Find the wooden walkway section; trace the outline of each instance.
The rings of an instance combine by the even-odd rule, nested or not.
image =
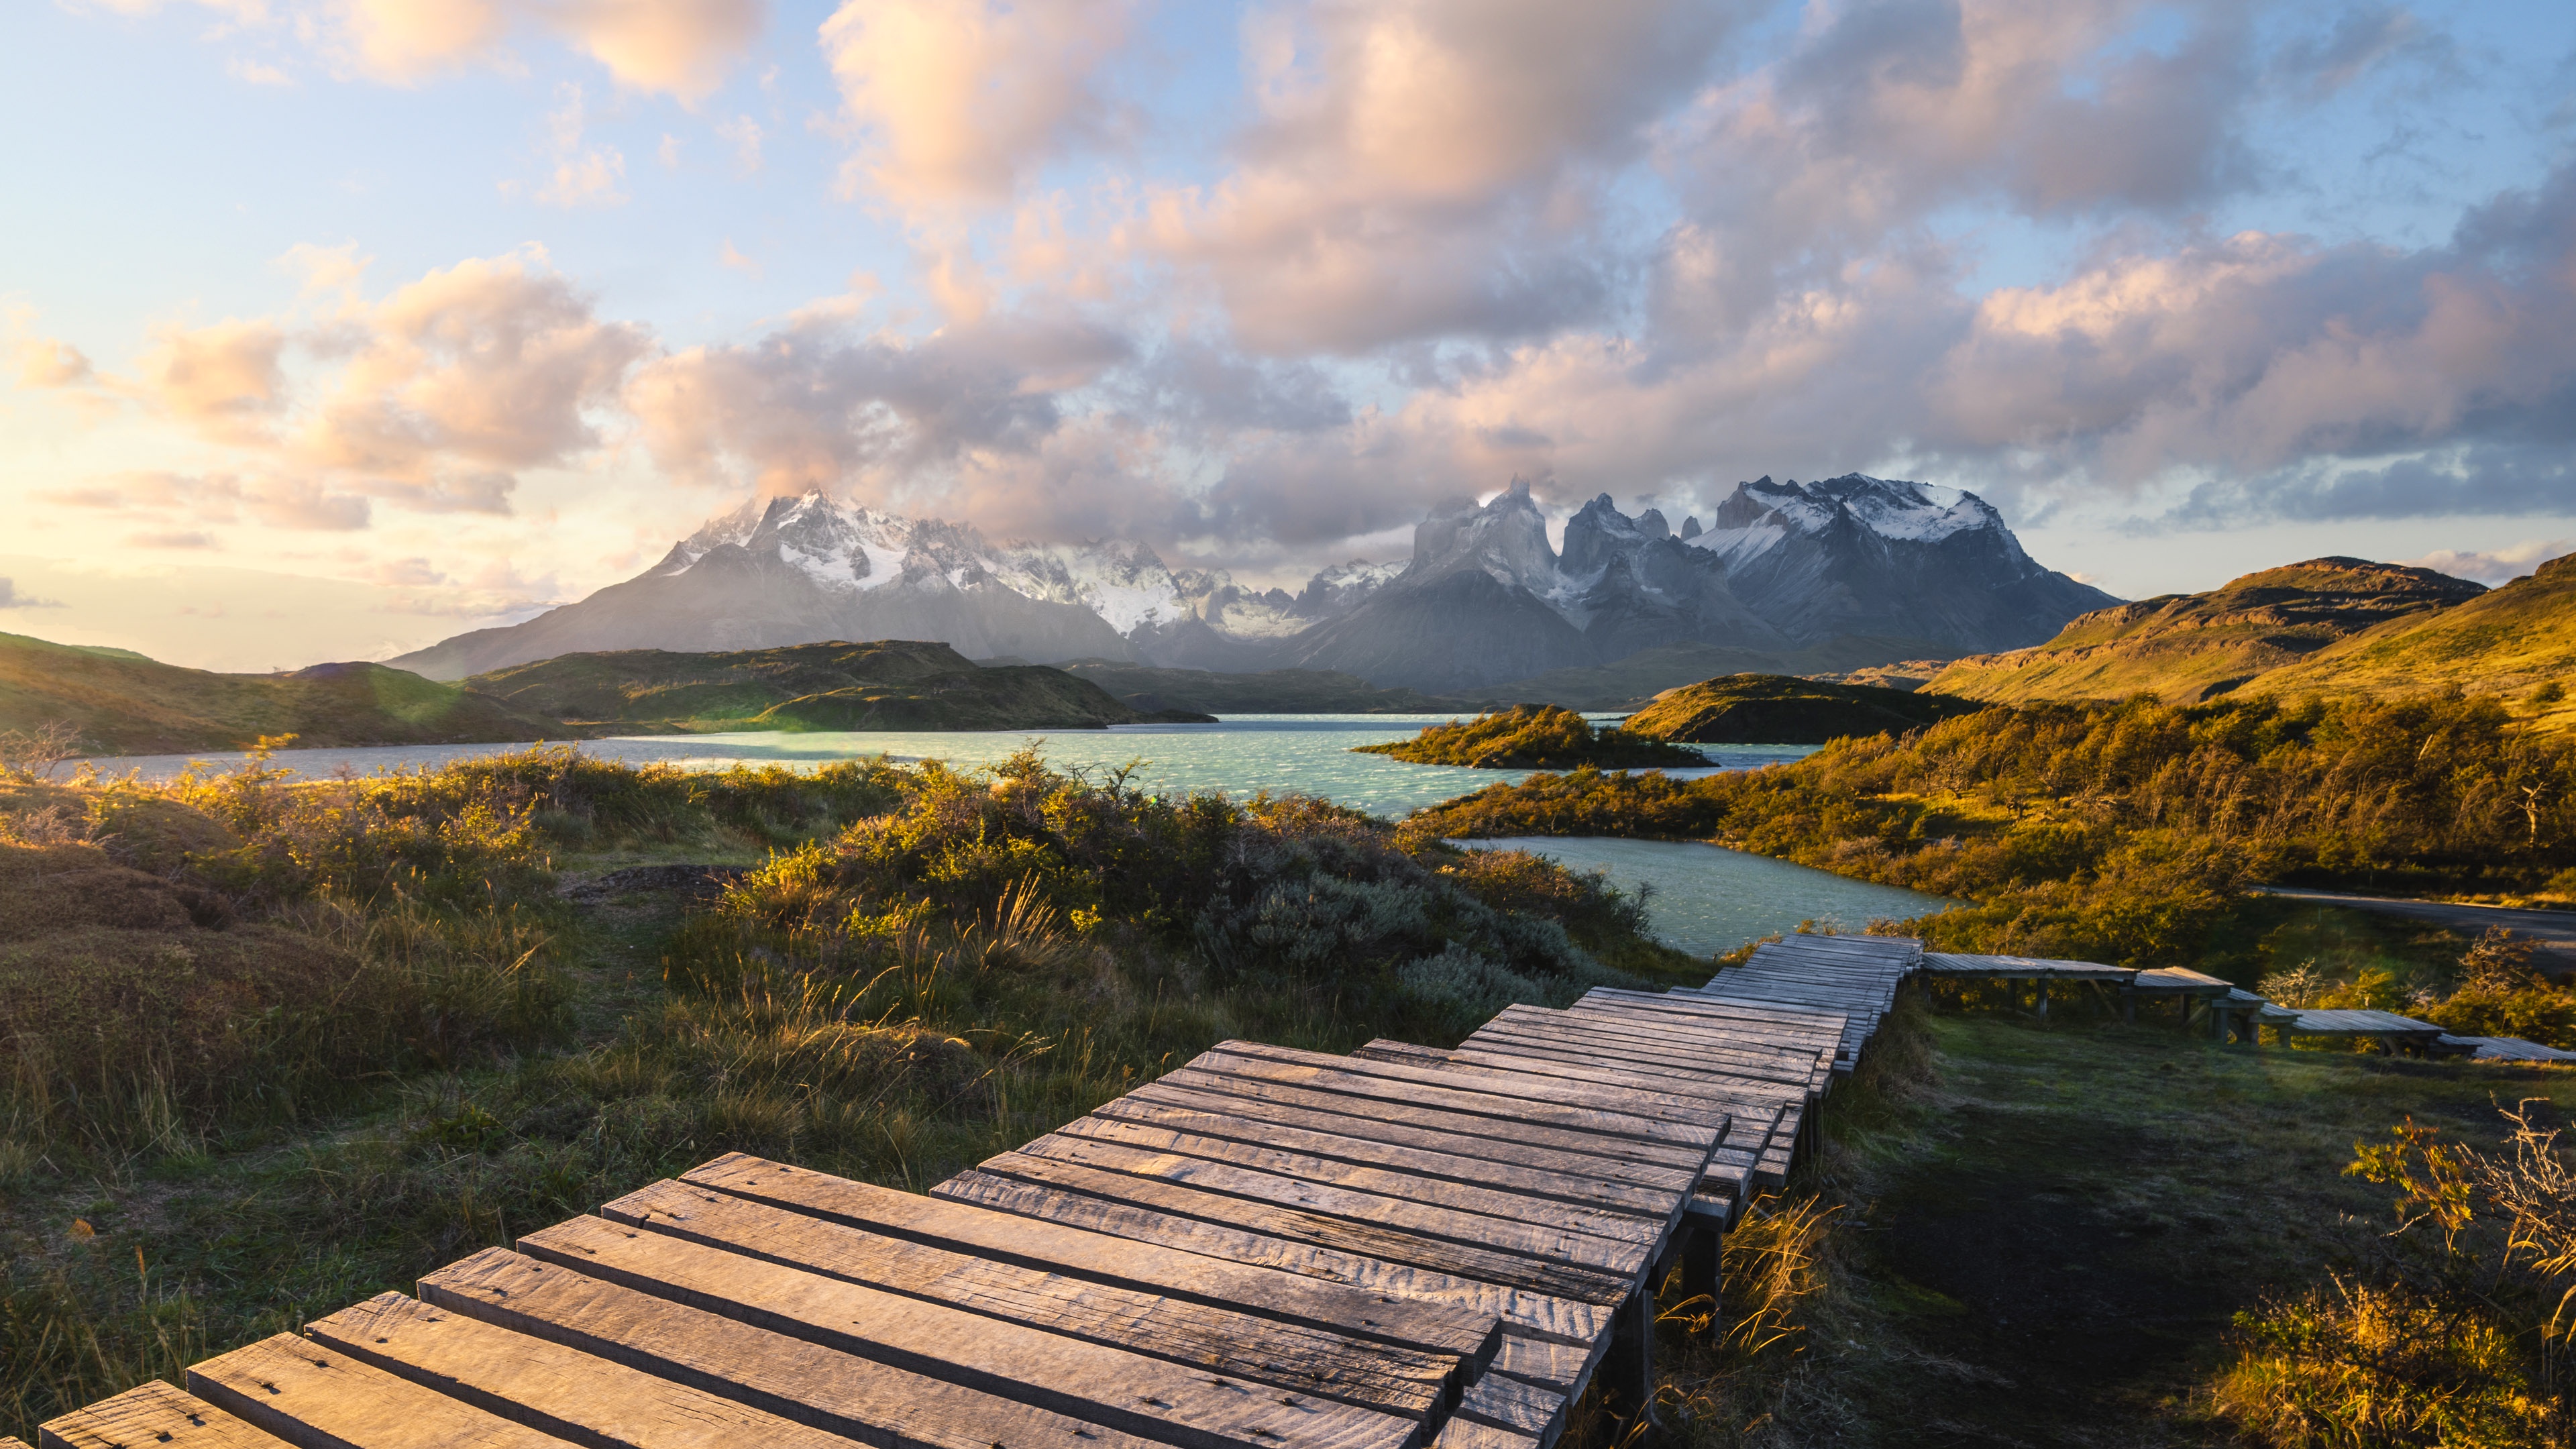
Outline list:
[[[1835,1079],[1855,1066],[1922,950],[1909,939],[1804,936],[1768,946],[1689,992],[1594,991],[1564,1010],[1511,1006],[1451,1051],[1381,1040],[1343,1056],[1231,1040],[1065,1126],[914,1195],[735,1153],[429,1274],[417,1284],[191,1367],[183,1389],[152,1383],[42,1425],[42,1449],[1085,1449],[1546,1449],[1564,1428],[1567,1406],[1598,1382],[1623,1413],[1648,1401],[1656,1294],[1677,1268],[1684,1294],[1716,1293],[1717,1237],[1754,1194],[1783,1184]]]

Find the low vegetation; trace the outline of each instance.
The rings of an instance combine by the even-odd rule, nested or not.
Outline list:
[[[647,649],[569,654],[473,676],[465,685],[516,706],[589,726],[673,730],[1049,730],[1099,728],[1149,718],[1084,679],[1060,669],[1016,664],[981,668],[944,643],[890,640],[867,643],[825,642],[764,649],[694,653]],[[1188,712],[1166,718],[1206,719]]]
[[[1356,747],[1354,752],[1381,754],[1412,763],[1499,769],[1566,769],[1580,767],[1618,770],[1664,766],[1703,766],[1709,762],[1696,751],[1631,733],[1617,726],[1596,726],[1575,711],[1555,706],[1525,704],[1481,714],[1471,720],[1430,726],[1410,740]]]
[[[1533,856],[1418,845],[1379,821],[1304,799],[1165,798],[1050,771],[1030,754],[978,773],[857,760],[812,771],[632,769],[556,747],[378,778],[301,780],[262,760],[165,784],[14,773],[0,795],[0,1430],[30,1439],[40,1419],[414,1279],[421,1272],[736,1148],[915,1190],[1047,1130],[1231,1035],[1339,1051],[1381,1034],[1448,1041],[1508,1000],[1565,1001],[1593,983],[1691,980],[1703,967],[1644,938],[1636,902]]]
[[[2003,706],[1904,735],[1841,740],[1800,762],[1694,779],[1581,770],[1492,787],[1417,813],[1405,829],[1426,838],[1593,835],[1706,840],[1976,903],[1910,924],[1940,949],[2011,952],[2146,966],[2190,965],[2250,983],[2260,963],[2247,950],[2264,910],[2247,892],[2256,883],[2335,885],[2392,894],[2474,892],[2576,902],[2576,740],[2518,729],[2495,700],[2455,694],[2286,704],[2262,697],[2174,707],[2143,698],[2106,705]]]
[[[1663,692],[1621,724],[1626,733],[1677,743],[1823,744],[1833,739],[1899,733],[1980,710],[1983,705],[1941,694],[1860,685],[1828,683],[1781,675],[1733,674]]]
[[[478,693],[372,663],[339,663],[268,675],[223,674],[171,666],[128,651],[60,645],[24,636],[0,633],[0,732],[32,737],[48,730],[64,731],[80,750],[110,753],[161,753],[246,748],[261,737],[293,734],[312,745],[500,742],[564,736],[557,722]]]

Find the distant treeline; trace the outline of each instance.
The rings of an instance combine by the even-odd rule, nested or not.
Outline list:
[[[1707,839],[1852,875],[1970,900],[1977,906],[1923,923],[1939,945],[2157,963],[2192,961],[2212,952],[2245,886],[2258,883],[2334,884],[2383,891],[2576,894],[2576,740],[2518,730],[2495,700],[2448,695],[2287,703],[2261,698],[2172,707],[2144,698],[2109,704],[1998,707],[1905,735],[1843,740],[1796,764],[1688,780],[1582,771],[1490,788],[1423,812],[1407,828],[1448,838],[1545,834]]]

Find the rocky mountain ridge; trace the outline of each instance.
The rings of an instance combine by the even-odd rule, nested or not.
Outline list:
[[[1782,656],[1837,640],[1868,639],[1871,657],[1948,656],[2038,643],[2075,615],[2116,601],[2031,561],[1994,510],[1972,494],[1850,474],[1820,483],[1740,483],[1705,529],[1692,517],[1677,531],[1653,508],[1630,518],[1602,494],[1565,521],[1562,552],[1550,543],[1548,520],[1520,480],[1483,505],[1462,496],[1434,506],[1416,529],[1412,558],[1401,564],[1355,560],[1320,571],[1298,592],[1242,587],[1222,570],[1173,570],[1144,542],[990,543],[969,526],[840,504],[820,491],[751,504],[702,526],[641,575],[513,627],[475,631],[391,662],[435,678],[457,678],[567,653],[646,648],[688,651],[759,649],[830,639],[906,638],[944,641],[971,658],[1124,660],[1161,668],[1338,670],[1382,687],[1450,692],[1611,662],[1669,645],[1702,644]]]

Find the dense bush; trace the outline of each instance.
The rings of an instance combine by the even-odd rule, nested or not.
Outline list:
[[[971,982],[1000,955],[1017,971],[1043,971],[1079,941],[1177,962],[1210,987],[1332,996],[1436,1032],[1462,1030],[1512,1000],[1557,1001],[1621,976],[1584,943],[1631,955],[1654,950],[1641,939],[1642,909],[1594,877],[1577,876],[1533,856],[1405,845],[1383,821],[1306,797],[1150,796],[1115,779],[1099,784],[1053,772],[1027,751],[986,772],[965,774],[932,764],[883,776],[899,803],[825,841],[777,852],[727,891],[712,920],[688,928],[672,959],[673,980],[695,989],[724,991],[779,964],[803,978],[875,978],[926,951],[972,956]]]
[[[1596,727],[1574,710],[1552,705],[1524,704],[1480,714],[1475,719],[1428,726],[1413,739],[1356,747],[1354,752],[1382,754],[1412,763],[1498,769],[1565,769],[1585,765],[1601,768],[1705,765],[1706,760],[1696,751],[1650,736],[1630,734],[1616,725]]]
[[[1906,735],[1837,741],[1802,762],[1690,780],[1583,770],[1489,788],[1416,814],[1405,830],[1418,839],[1549,834],[1708,839],[1822,868],[1972,901],[1975,906],[1915,923],[1937,947],[2083,957],[2140,965],[2191,964],[2240,928],[2241,892],[2252,882],[2340,884],[2380,889],[2537,891],[2576,864],[2576,740],[2517,731],[2494,700],[2455,695],[2283,705],[2261,698],[2172,707],[2143,698],[2114,704],[1999,707]]]

